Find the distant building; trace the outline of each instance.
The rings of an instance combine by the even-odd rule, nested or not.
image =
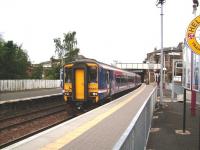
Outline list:
[[[164,79],[165,77],[165,82],[171,82],[172,78],[172,74],[173,62],[174,59],[181,59],[181,61],[183,56],[182,52],[183,48],[183,43],[179,43],[177,47],[171,47],[163,48],[164,61],[164,65],[163,67],[165,71],[164,74],[165,74]],[[154,49],[154,51],[147,54],[147,57],[144,62],[147,63],[159,63],[160,65],[161,61],[160,60],[161,50]],[[155,77],[155,76],[159,74],[159,70],[149,70],[151,75],[150,82],[154,82],[156,80]],[[178,76],[182,76],[182,70],[180,66],[180,69],[177,70],[176,75]]]
[[[47,61],[40,63],[41,64],[43,68],[51,68],[52,66],[52,62],[50,61]]]

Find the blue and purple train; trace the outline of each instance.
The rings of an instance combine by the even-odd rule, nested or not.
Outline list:
[[[130,72],[111,66],[97,61],[92,59],[82,59],[65,65],[63,70],[64,74],[63,86],[64,96],[64,100],[69,103],[73,104],[77,107],[80,107],[88,103],[102,103],[107,99],[118,93],[138,87],[141,83],[141,77],[135,73]]]

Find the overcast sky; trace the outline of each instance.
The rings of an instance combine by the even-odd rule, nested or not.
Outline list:
[[[51,56],[55,55],[55,48],[53,39],[58,37],[63,38],[63,33],[67,33],[70,31],[76,31],[77,33],[78,48],[80,48],[80,54],[109,64],[116,60],[122,62],[136,62],[141,63],[146,57],[146,53],[153,51],[155,47],[160,48],[160,9],[155,6],[157,0],[0,0],[0,32],[5,40],[12,40],[18,44],[22,44],[24,49],[28,52],[31,62],[36,63],[49,60]],[[187,27],[194,16],[192,13],[192,0],[166,0],[164,7],[164,47],[173,47],[178,45],[178,43],[183,41]]]

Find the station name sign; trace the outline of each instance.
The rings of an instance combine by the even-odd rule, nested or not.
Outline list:
[[[190,47],[192,51],[198,55],[200,55],[200,16],[197,16],[196,18],[191,21],[187,29],[186,38],[187,43],[189,47]]]

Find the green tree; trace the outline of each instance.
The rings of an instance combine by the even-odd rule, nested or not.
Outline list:
[[[27,76],[27,72],[29,65],[30,67],[30,63],[28,60],[28,56],[26,52],[22,49],[22,46],[19,46],[12,41],[4,42],[6,41],[1,40],[0,45],[0,79],[19,79],[26,78]]]
[[[30,78],[35,79],[42,79],[43,69],[43,67],[40,63],[38,66],[33,68],[32,73],[32,77]]]
[[[61,43],[61,39],[59,38],[54,39],[55,46],[56,50],[54,51],[58,54],[58,58],[61,60],[61,64],[64,65],[66,63],[73,61],[77,58],[79,51],[80,51],[78,47],[77,49],[77,41],[75,37],[76,36],[76,32],[68,32],[66,35],[64,32],[64,38],[62,42]]]
[[[3,45],[3,43],[4,41],[1,34],[0,35],[0,49]]]
[[[52,57],[51,58],[51,68],[46,69],[45,72],[45,79],[59,79],[60,77],[60,72],[61,64],[57,62],[59,61],[57,60]]]

